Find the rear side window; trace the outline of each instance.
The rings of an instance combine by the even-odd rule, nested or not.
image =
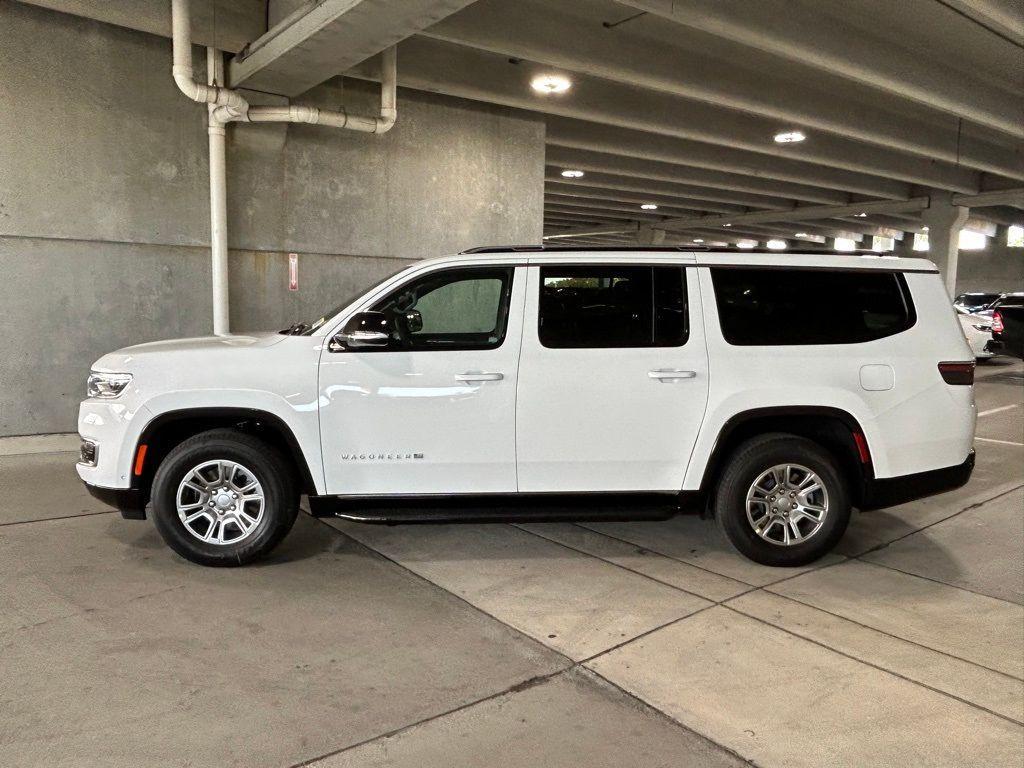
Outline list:
[[[542,267],[538,334],[542,345],[551,348],[673,347],[684,345],[688,337],[688,313],[684,268],[677,266],[636,266],[597,265],[593,266]]]
[[[821,345],[862,343],[894,335],[912,327],[917,319],[903,275],[883,272],[836,270],[804,270],[769,268],[712,268],[711,272],[722,331],[728,343],[741,346],[777,345]]]

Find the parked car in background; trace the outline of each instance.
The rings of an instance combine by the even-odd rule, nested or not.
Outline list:
[[[993,339],[992,326],[992,318],[981,315],[958,311],[958,319],[970,347],[976,359],[981,360],[988,359],[998,354],[1001,343]]]
[[[992,302],[999,298],[1000,293],[971,292],[959,294],[954,300],[953,304],[958,311],[968,313],[974,313],[986,307]]]
[[[1009,292],[1001,294],[982,309],[977,310],[976,314],[991,318],[994,311],[1000,307],[1008,304],[1018,306],[1024,304],[1024,292]]]
[[[1001,352],[1024,360],[1024,301],[1018,304],[1005,304],[994,310],[992,321],[992,333],[994,341],[1000,344]]]

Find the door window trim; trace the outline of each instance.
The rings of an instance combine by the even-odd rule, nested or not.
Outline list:
[[[578,350],[582,349],[595,350],[626,349],[680,349],[688,343],[691,335],[690,318],[690,295],[687,268],[693,264],[673,262],[569,262],[553,263],[543,262],[530,264],[538,269],[536,330],[538,342],[544,349],[559,350]],[[645,344],[552,346],[545,342],[541,324],[543,307],[544,271],[549,269],[596,270],[616,269],[617,268],[648,268],[652,269],[651,289],[652,311],[652,325],[655,320],[653,303],[654,299],[654,269],[673,269],[679,271],[681,281],[684,306],[684,327],[681,340],[677,343],[658,343],[654,340]]]
[[[361,306],[357,312],[375,311],[397,294],[424,280],[430,280],[449,275],[481,275],[485,277],[491,276],[503,280],[495,330],[499,332],[496,340],[485,345],[475,344],[455,344],[424,348],[418,348],[390,345],[378,348],[363,348],[343,351],[351,354],[374,353],[403,353],[471,351],[485,352],[500,349],[504,344],[507,337],[509,320],[511,315],[511,304],[517,263],[488,264],[448,266],[415,273],[398,285],[393,286],[383,295],[378,297],[369,304]],[[334,333],[340,332],[347,318]]]

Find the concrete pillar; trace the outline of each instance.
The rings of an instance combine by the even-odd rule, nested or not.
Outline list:
[[[952,192],[933,190],[930,195],[930,206],[922,212],[922,221],[928,228],[928,239],[929,243],[928,258],[937,264],[940,270],[944,274],[947,290],[951,296],[955,296],[959,250],[959,232],[967,221],[970,212],[969,208],[952,205]]]
[[[649,225],[640,225],[636,236],[638,245],[650,245],[654,246],[663,244],[665,239],[666,233],[664,229],[655,229]]]
[[[910,258],[925,256],[925,254],[913,251],[913,246],[915,237],[915,233],[911,231],[906,231],[902,239],[895,242],[894,255],[901,257]]]

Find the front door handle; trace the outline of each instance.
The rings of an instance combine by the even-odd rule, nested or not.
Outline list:
[[[697,372],[692,370],[670,369],[657,369],[647,372],[650,378],[663,381],[668,380],[691,379],[697,377]]]
[[[504,378],[503,374],[499,372],[484,372],[476,373],[469,372],[455,375],[455,380],[462,382],[471,382],[498,381]]]

